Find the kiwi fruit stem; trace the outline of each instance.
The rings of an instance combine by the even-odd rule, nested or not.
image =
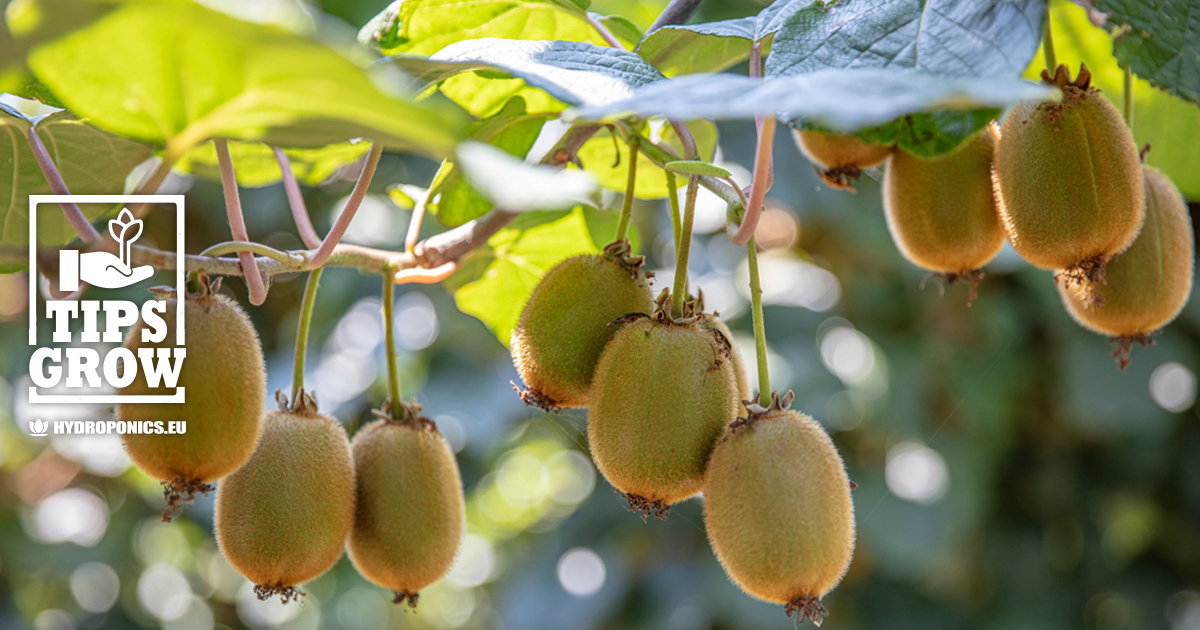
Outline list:
[[[636,183],[638,156],[639,136],[635,134],[630,134],[628,145],[629,164],[627,184],[624,197],[622,210],[614,240],[622,241],[627,239],[629,227],[631,220],[632,208],[636,190]]]
[[[770,384],[766,348],[760,277],[757,261],[757,251],[755,239],[751,237],[746,246],[750,280],[750,289],[752,305],[752,314],[756,351],[759,391],[759,404],[763,406],[770,404]]]
[[[1132,133],[1133,127],[1134,93],[1134,88],[1133,77],[1131,67],[1127,65],[1124,70],[1123,83],[1123,112],[1126,125]]]
[[[677,190],[675,174],[671,170],[664,169],[667,184],[667,188],[670,193],[668,196],[673,234],[673,241],[677,252],[679,245],[682,227],[681,222],[682,222]]]
[[[400,394],[400,385],[394,339],[394,289],[395,285],[392,280],[395,270],[390,267],[383,276],[383,309],[389,393],[389,397],[383,409],[398,413],[402,406]],[[401,419],[393,415],[393,419]]]
[[[315,298],[323,268],[319,267],[311,270],[307,279],[300,309],[295,347],[292,392],[293,405],[302,398],[305,361],[307,342],[312,312],[315,302]]]
[[[677,257],[673,289],[672,293],[673,297],[671,308],[672,317],[682,317],[687,295],[687,273],[694,220],[695,208],[698,194],[699,180],[698,176],[693,175],[689,177],[683,213],[683,219],[681,232],[677,241]]]
[[[1054,72],[1058,65],[1056,57],[1052,34],[1051,15],[1047,12],[1045,19],[1043,34],[1043,50],[1046,69],[1050,72]]]

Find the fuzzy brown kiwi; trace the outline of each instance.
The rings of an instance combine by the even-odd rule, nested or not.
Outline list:
[[[355,435],[351,445],[357,478],[357,506],[355,520],[347,544],[348,555],[360,574],[371,582],[393,591],[396,603],[406,602],[415,608],[419,591],[444,576],[452,565],[464,533],[465,512],[462,485],[455,456],[432,420],[421,416],[419,406],[405,405],[401,420],[392,419],[389,405],[376,414],[380,419],[365,426]]]
[[[855,527],[851,487],[843,462],[827,433],[808,416],[787,410],[791,392],[782,401],[774,394],[771,407],[764,409],[753,404],[750,416],[732,424],[715,447],[709,465],[704,507],[706,527],[712,548],[732,581],[753,597],[786,605],[788,614],[796,612],[819,623],[825,612],[819,600],[841,581],[852,559],[855,541]]]
[[[1145,204],[1144,184],[1138,152],[1132,136],[1117,110],[1090,85],[1090,74],[1083,65],[1076,80],[1070,82],[1066,66],[1059,66],[1054,76],[1043,71],[1044,81],[1063,90],[1062,103],[1024,103],[1015,107],[1005,119],[996,151],[994,181],[1003,222],[1015,251],[1033,265],[1043,269],[1060,270],[1059,280],[1070,283],[1094,284],[1103,280],[1105,262],[1131,245],[1143,223]]]
[[[279,593],[285,603],[301,594],[298,586],[323,574],[341,557],[354,518],[356,489],[349,440],[343,428],[334,418],[318,413],[314,399],[300,391],[300,404],[292,409],[280,398],[281,410],[266,414],[262,435],[254,453],[244,465],[221,482],[216,497],[215,523],[216,537],[221,553],[238,572],[255,583],[260,600]]]
[[[210,287],[202,277],[202,293],[185,296],[185,338],[187,354],[182,363],[177,384],[185,393],[185,404],[118,403],[115,410],[119,422],[186,422],[185,434],[124,434],[121,439],[133,463],[141,470],[165,484],[163,521],[170,521],[174,513],[197,493],[212,491],[211,483],[234,472],[249,459],[258,441],[264,409],[265,389],[264,359],[257,334],[245,312],[233,301],[215,292],[220,282]],[[170,348],[174,345],[177,301],[174,296],[166,300],[167,310],[162,316],[168,333],[160,342],[143,341],[144,322],[140,321],[131,329],[124,346],[136,354],[139,349]],[[139,370],[132,383],[118,392],[123,395],[169,394],[165,387],[149,388],[143,370]]]
[[[676,321],[661,309],[670,307],[665,299],[653,317],[642,316],[624,324],[607,345],[597,366],[588,424],[589,442],[595,463],[607,480],[629,501],[632,510],[665,518],[671,504],[693,496],[702,489],[708,455],[726,425],[737,416],[740,402],[728,338],[704,324],[698,315]]]
[[[1144,166],[1146,219],[1140,233],[1131,246],[1109,262],[1106,269],[1102,300],[1098,302],[1088,286],[1059,283],[1059,292],[1068,311],[1077,322],[1089,330],[1112,337],[1117,346],[1115,354],[1122,369],[1128,364],[1128,355],[1132,342],[1148,343],[1150,335],[1172,321],[1186,304],[1191,291],[1195,258],[1192,223],[1183,196],[1168,176],[1153,167]]]
[[[963,280],[976,282],[981,275],[980,268],[997,255],[1006,239],[994,195],[991,176],[994,151],[999,131],[993,123],[974,135],[953,151],[945,155],[927,159],[899,150],[890,158],[884,178],[884,208],[890,232],[899,250],[912,263],[946,278],[952,282]]]
[[[800,151],[817,166],[819,175],[826,184],[835,189],[854,191],[852,182],[860,177],[863,169],[879,165],[887,159],[892,150],[891,146],[870,143],[862,140],[855,136],[815,131],[793,130],[793,137]]]
[[[532,293],[511,336],[511,352],[514,364],[527,389],[520,392],[525,402],[547,409],[587,407],[594,369],[601,352],[615,331],[607,326],[611,321],[629,313],[650,313],[654,303],[646,281],[651,275],[642,271],[643,257],[632,257],[628,241],[619,241],[608,245],[603,253],[581,255],[566,259],[548,271]]]

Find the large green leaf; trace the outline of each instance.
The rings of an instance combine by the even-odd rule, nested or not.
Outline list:
[[[769,49],[772,37],[795,12],[816,3],[811,0],[777,0],[755,16],[691,25],[672,25],[659,28],[648,35],[638,48],[639,53],[667,76],[707,72],[720,72],[749,57],[753,41],[764,41],[764,55]]]
[[[358,38],[365,45],[377,47],[386,54],[405,53],[430,55],[453,43],[465,40],[489,37],[526,40],[555,40],[588,42],[603,44],[603,40],[587,20],[588,0],[397,0],[363,27]]]
[[[179,157],[190,148],[213,137],[252,140],[288,147],[320,147],[358,137],[369,137],[390,148],[444,156],[455,142],[454,123],[437,111],[383,94],[361,69],[330,48],[278,28],[243,22],[188,2],[136,2],[114,10],[86,28],[34,49],[29,56],[30,69],[72,110],[101,127],[129,137],[167,144],[169,156]]]
[[[1018,76],[1024,69],[1038,48],[1046,9],[1045,0],[1011,0],[1004,2],[961,2],[957,0],[845,0],[835,3],[816,3],[791,15],[776,35],[766,66],[766,75],[781,75],[805,73],[831,68],[888,67],[912,68],[926,73],[956,76]]]
[[[484,71],[490,76],[499,73],[523,80],[528,85],[541,89],[559,101],[572,106],[599,105],[630,97],[633,89],[663,79],[663,75],[637,55],[627,51],[580,42],[550,41],[533,41],[487,38],[454,43],[427,59],[408,56],[392,57],[392,63],[430,83],[439,83],[453,76],[469,71]]]
[[[478,141],[488,143],[514,156],[524,158],[532,147],[537,138],[546,119],[545,115],[527,114],[523,99],[517,97],[510,100],[500,112],[494,116],[469,124],[464,135]],[[428,210],[436,214],[443,223],[450,226],[457,226],[479,217],[492,209],[492,203],[473,189],[463,178],[455,160],[447,159],[443,163],[430,188],[430,196],[437,195],[437,200],[428,205]]]
[[[1190,199],[1200,201],[1200,144],[1193,140],[1200,127],[1200,107],[1171,95],[1143,80],[1134,78],[1134,119],[1133,132],[1139,146],[1147,142],[1153,146],[1146,161],[1167,173]],[[1112,55],[1113,38],[1102,29],[1096,28],[1089,22],[1085,10],[1073,4],[1061,3],[1052,7],[1052,22],[1058,62],[1069,64],[1074,70],[1082,60],[1092,73],[1092,84],[1119,109],[1123,105],[1123,71]],[[1039,58],[1027,69],[1026,76],[1034,79],[1043,68]]]
[[[459,309],[482,320],[506,346],[526,302],[537,284],[548,270],[563,259],[577,254],[596,253],[610,240],[616,225],[616,215],[577,208],[570,211],[551,213],[528,213],[520,216],[507,227],[490,238],[487,245],[471,252],[460,261],[458,271],[444,284],[454,295]]]
[[[1099,10],[1107,12],[1109,25],[1119,29],[1113,53],[1138,76],[1157,86],[1194,103],[1200,103],[1200,0],[1161,0],[1151,3],[1127,0],[1097,0],[1096,5]]]
[[[847,69],[757,79],[732,75],[690,75],[654,83],[636,90],[632,98],[607,105],[576,108],[565,113],[568,119],[608,120],[628,115],[657,116],[686,120],[750,119],[758,115],[777,115],[790,124],[810,123],[841,132],[850,132],[887,123],[907,115],[938,110],[969,110],[1002,108],[1026,100],[1055,100],[1061,96],[1058,90],[1015,78],[954,78],[893,69]]]
[[[603,128],[584,144],[578,153],[580,161],[585,169],[596,177],[601,186],[623,192],[627,187],[629,156],[628,145],[619,139],[615,141],[610,130]],[[661,199],[669,196],[664,171],[639,152],[635,197],[643,199]],[[703,160],[712,160],[717,146],[718,133],[716,125],[707,121],[693,121],[688,124]],[[667,144],[675,149],[677,155],[686,155],[672,126],[660,120],[642,126],[642,131],[650,140]],[[686,177],[676,177],[677,186],[683,186],[688,182]]]
[[[320,185],[334,175],[338,169],[356,162],[370,150],[370,142],[359,141],[334,144],[314,149],[285,149],[294,175],[300,184],[312,186]],[[256,142],[235,141],[228,143],[229,151],[239,185],[247,187],[260,187],[272,185],[282,180],[282,175],[274,151],[270,146]],[[207,179],[220,180],[216,152],[211,141],[192,149],[176,164],[175,168]]]
[[[116,136],[91,126],[66,112],[57,112],[44,117],[32,119],[8,105],[0,104],[0,201],[0,247],[29,247],[28,195],[52,193],[28,145],[25,133],[34,125],[69,190],[74,194],[118,194],[124,191],[126,178],[133,168],[152,155],[151,145]],[[56,207],[48,207],[39,212],[37,233],[39,245],[58,246],[76,239],[76,234]],[[95,219],[109,209],[99,204],[80,207],[89,219]],[[0,272],[6,273],[25,267],[21,265],[13,268],[0,268]]]

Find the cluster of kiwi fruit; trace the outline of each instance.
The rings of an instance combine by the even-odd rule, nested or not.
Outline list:
[[[851,484],[835,446],[823,429],[806,415],[790,411],[791,393],[764,408],[751,402],[747,374],[727,328],[714,313],[704,313],[702,296],[687,302],[682,313],[673,313],[668,291],[653,299],[641,257],[632,257],[628,240],[611,243],[600,253],[570,257],[548,271],[527,302],[512,336],[511,349],[515,367],[526,385],[520,396],[528,403],[548,409],[588,407],[588,442],[596,466],[635,512],[667,519],[671,505],[703,493],[707,531],[713,551],[732,580],[750,595],[786,606],[786,613],[820,622],[826,612],[819,600],[839,582],[850,564],[855,539]]]
[[[443,577],[452,565],[464,532],[465,511],[461,479],[452,449],[415,402],[395,405],[389,400],[375,413],[378,419],[360,428],[351,441],[339,421],[318,411],[316,398],[299,386],[291,402],[281,391],[276,394],[279,410],[264,413],[265,375],[261,346],[249,318],[236,302],[217,293],[220,280],[211,283],[200,273],[200,292],[184,296],[187,356],[180,369],[178,384],[186,393],[185,404],[118,404],[115,412],[121,420],[186,420],[187,432],[179,435],[125,435],[122,440],[134,464],[165,485],[163,520],[167,521],[196,494],[210,492],[218,479],[214,530],[220,550],[237,571],[253,582],[260,600],[279,594],[284,604],[303,595],[300,586],[329,570],[346,550],[353,565],[366,579],[395,593],[395,602],[416,606],[419,590]],[[121,394],[153,394],[141,373]],[[174,310],[181,300],[173,294],[168,301],[168,335],[161,344],[174,339]],[[154,345],[141,342],[140,324],[132,329],[125,344],[130,350]]]
[[[1062,64],[1052,73],[1043,70],[1042,81],[1061,90],[1061,102],[1020,103],[1007,114],[1002,126],[993,122],[942,157],[924,158],[895,147],[869,144],[855,136],[796,130],[795,138],[803,153],[815,163],[823,180],[843,190],[864,169],[887,162],[883,183],[884,208],[890,232],[900,252],[914,264],[952,282],[970,281],[972,300],[984,265],[998,254],[1006,239],[1020,256],[1035,267],[1054,271],[1059,294],[1070,315],[1083,327],[1109,337],[1120,369],[1128,365],[1132,343],[1151,344],[1151,336],[1179,315],[1190,294],[1195,259],[1191,222],[1182,194],[1164,173],[1144,163],[1147,148],[1139,152],[1130,130],[1115,107],[1093,87],[1085,64],[1073,80]]]

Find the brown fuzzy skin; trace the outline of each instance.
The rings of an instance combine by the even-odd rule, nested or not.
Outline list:
[[[355,481],[348,436],[337,421],[325,415],[277,411],[267,414],[258,447],[245,465],[222,481],[218,488],[215,517],[216,538],[223,555],[237,571],[256,584],[281,588],[293,587],[316,578],[335,564],[341,555],[355,516]]]
[[[889,146],[868,143],[852,135],[845,135],[814,131],[794,130],[793,134],[797,146],[808,159],[823,170],[862,169],[876,166],[884,162],[892,152]]]
[[[616,330],[608,325],[614,320],[629,313],[651,313],[654,303],[644,276],[638,273],[636,279],[627,268],[605,256],[588,254],[568,258],[547,272],[530,297],[512,334],[510,346],[514,364],[526,386],[556,407],[587,407],[595,365],[604,347]]]
[[[993,152],[998,138],[997,128],[989,125],[949,154],[930,159],[920,158],[899,149],[891,158],[884,179],[884,207],[889,229],[899,250],[913,264],[931,271],[950,274],[971,272],[981,267],[995,257],[1003,246],[1005,234],[994,197],[991,176]]]
[[[1067,310],[1079,324],[1097,333],[1121,337],[1135,337],[1156,331],[1174,319],[1186,304],[1192,287],[1195,255],[1191,219],[1180,191],[1166,175],[1153,167],[1145,166],[1146,218],[1140,234],[1130,247],[1107,264],[1102,302],[1096,305],[1088,287],[1061,283],[1058,288]]]
[[[589,442],[596,465],[610,483],[624,493],[669,505],[694,495],[702,489],[708,456],[725,426],[736,418],[739,409],[738,390],[731,360],[711,331],[698,324],[677,325],[646,318],[625,325],[608,344],[597,367],[589,418]]]
[[[808,416],[791,411],[774,412],[761,417],[751,424],[728,431],[713,450],[705,493],[705,523],[712,548],[731,579],[746,592],[763,600],[786,604],[807,598],[821,598],[839,582],[850,565],[855,541],[855,525],[849,480],[842,461],[827,433]]]
[[[1117,110],[1095,90],[1066,86],[1062,103],[1024,103],[1015,107],[1005,119],[995,155],[994,181],[1002,219],[1013,247],[1027,262],[1046,270],[1071,269],[1088,260],[1108,258],[1125,250],[1135,239],[1144,219],[1144,188],[1138,152],[1132,136]]]
[[[399,593],[414,594],[444,576],[451,568],[464,533],[465,513],[462,485],[455,456],[443,437],[430,421],[402,423],[378,420],[362,428],[351,442],[357,478],[358,501],[355,521],[347,545],[348,556],[360,574],[375,584]]]
[[[188,297],[185,308],[186,356],[181,367],[178,386],[185,388],[186,403],[180,404],[122,403],[115,406],[118,421],[163,421],[187,421],[186,433],[178,435],[156,434],[129,434],[121,436],[126,449],[138,469],[161,481],[186,480],[210,482],[232,473],[249,459],[258,441],[264,409],[265,387],[264,361],[258,337],[247,315],[235,302],[221,295]],[[139,321],[131,330],[124,345],[136,354],[139,348],[168,348],[174,345],[176,301],[170,298],[164,318],[169,332],[161,343],[142,343],[143,322]],[[139,369],[135,380],[118,393],[125,395],[168,394],[166,388],[148,388],[143,371]]]

